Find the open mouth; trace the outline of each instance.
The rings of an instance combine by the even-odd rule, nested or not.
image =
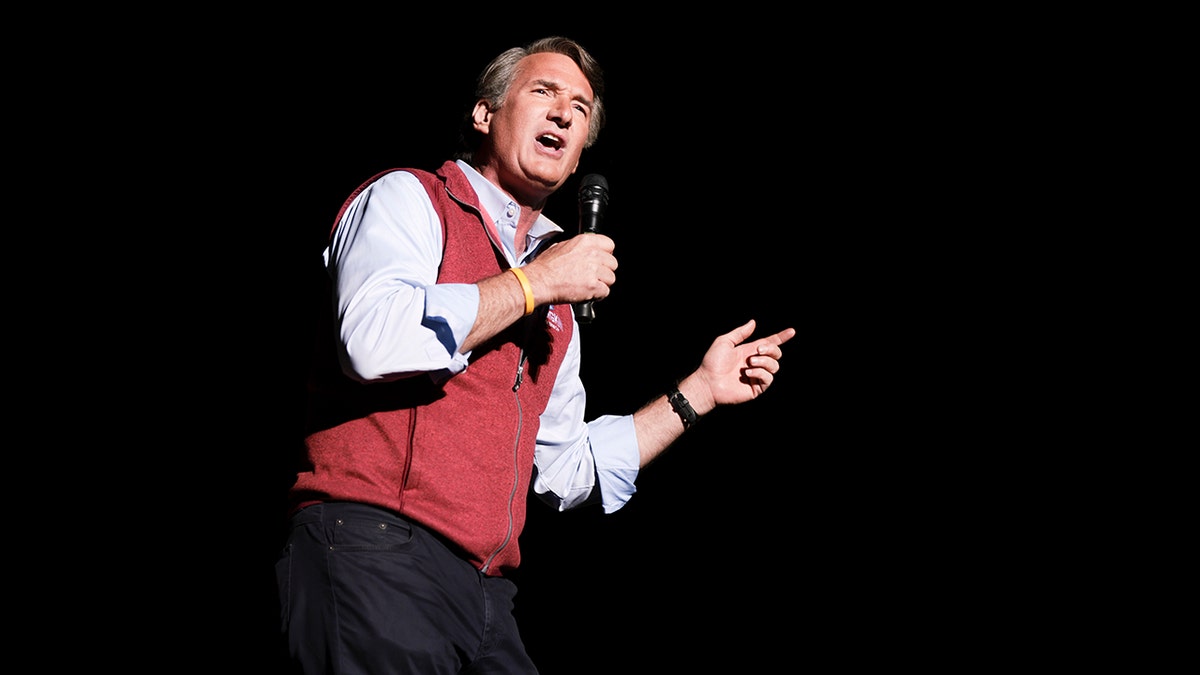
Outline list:
[[[563,140],[552,134],[547,133],[539,136],[537,140],[544,146],[553,149],[557,150],[562,148],[564,144]]]

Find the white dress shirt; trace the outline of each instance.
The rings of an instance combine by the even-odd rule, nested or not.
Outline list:
[[[425,190],[417,178],[407,171],[394,171],[364,189],[347,208],[323,257],[332,280],[342,349],[340,356],[346,375],[362,382],[385,381],[427,373],[441,381],[465,370],[470,356],[457,350],[475,322],[479,298],[475,284],[437,284],[438,269],[442,256],[442,225]],[[541,416],[535,454],[534,492],[561,511],[595,500],[594,490],[598,479],[601,505],[608,514],[620,508],[634,495],[640,460],[632,415],[602,416],[585,424],[586,393],[580,377],[580,337],[577,321],[545,411]],[[523,257],[516,258],[514,240],[521,207],[461,159],[457,164],[473,186],[486,213],[493,219],[500,246],[510,266],[522,266],[545,241],[564,230],[541,214],[528,235]]]

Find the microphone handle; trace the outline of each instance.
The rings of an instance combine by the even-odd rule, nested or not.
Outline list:
[[[608,200],[608,185],[604,177],[598,174],[590,174],[583,179],[579,194],[580,232],[595,233],[600,232],[600,224],[603,219]],[[576,320],[581,324],[589,324],[596,318],[592,300],[575,303]]]
[[[589,324],[595,319],[595,315],[593,305],[593,301],[590,300],[582,302],[576,303],[575,307],[576,311],[576,318],[579,323],[584,324]]]
[[[589,324],[595,319],[594,302],[593,300],[586,301],[575,303],[576,320],[581,324]],[[594,233],[599,231],[599,226],[594,218],[587,221],[583,224],[582,232],[587,232]]]

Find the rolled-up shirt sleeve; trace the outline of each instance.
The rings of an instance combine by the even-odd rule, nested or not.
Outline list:
[[[619,416],[602,416],[588,423],[589,435],[594,452],[597,476],[601,493],[601,502],[605,513],[612,513],[624,506],[636,491],[635,481],[639,472],[640,454],[637,446],[632,414]]]
[[[470,354],[459,354],[457,349],[475,322],[479,297],[475,284],[436,284],[442,246],[442,225],[422,185],[410,172],[398,171],[385,175],[363,190],[347,208],[325,253],[325,262],[333,283],[344,371],[352,378],[365,382],[390,380],[421,373],[451,375],[465,369]]]
[[[612,513],[624,506],[636,491],[635,481],[639,472],[640,457],[632,415],[605,415],[585,424],[586,393],[579,377],[579,334],[576,326],[546,411],[542,415],[535,456],[536,475],[532,486],[536,495],[561,511],[599,502],[606,513]]]

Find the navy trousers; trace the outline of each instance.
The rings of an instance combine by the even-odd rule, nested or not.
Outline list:
[[[354,503],[339,502],[311,505],[292,516],[290,533],[276,565],[283,628],[293,663],[306,675],[460,675],[529,675],[538,673],[522,644],[512,609],[517,586],[508,579],[485,576],[428,530],[384,509]]]

